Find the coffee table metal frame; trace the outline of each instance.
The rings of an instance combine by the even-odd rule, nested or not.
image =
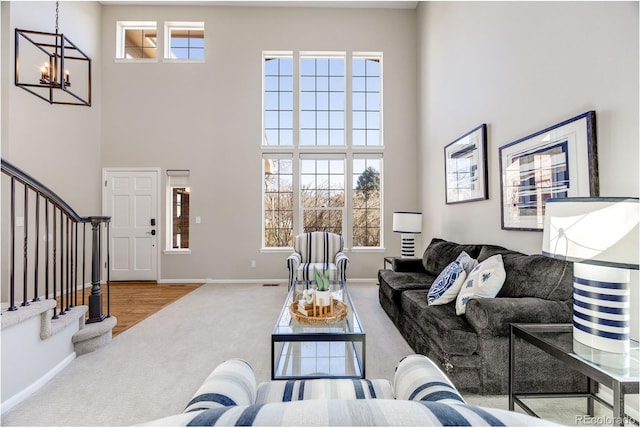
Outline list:
[[[366,348],[366,335],[352,301],[345,281],[332,281],[332,292],[342,291],[342,301],[348,305],[350,313],[344,320],[337,323],[341,328],[332,325],[326,326],[307,326],[292,319],[288,308],[292,302],[297,288],[311,286],[312,281],[297,281],[289,292],[271,336],[271,376],[272,380],[285,379],[347,378],[365,378]],[[290,357],[292,345],[303,342],[346,342],[345,346],[353,349],[354,374],[334,375],[322,373],[303,374],[299,373],[293,373],[281,374],[277,373],[283,359]],[[345,365],[349,356],[345,354]],[[278,350],[277,343],[283,343]]]
[[[624,413],[624,394],[639,394],[639,380],[637,376],[627,377],[616,375],[597,365],[560,346],[547,338],[543,337],[540,333],[553,333],[564,334],[571,333],[573,328],[572,324],[511,324],[510,328],[509,355],[509,383],[508,387],[509,409],[513,411],[516,403],[530,415],[537,417],[536,413],[521,400],[535,398],[572,397],[587,397],[587,414],[594,417],[594,400],[613,410],[613,422],[620,426],[624,426],[625,419],[634,421]],[[563,362],[569,367],[580,372],[588,377],[588,387],[585,393],[515,393],[515,337],[519,337]],[[613,405],[609,404],[596,394],[598,390],[598,383],[613,389]],[[638,344],[634,340],[636,349]]]

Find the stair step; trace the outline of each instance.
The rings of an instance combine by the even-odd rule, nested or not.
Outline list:
[[[85,324],[84,327],[73,335],[72,340],[74,344],[74,350],[78,356],[91,352],[111,342],[112,338],[112,331],[117,323],[117,318],[113,316],[109,316],[100,322]]]

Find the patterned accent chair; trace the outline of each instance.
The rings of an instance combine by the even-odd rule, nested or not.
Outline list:
[[[268,381],[257,384],[255,373],[247,361],[237,359],[227,360],[217,367],[198,390],[182,414],[178,414],[142,424],[151,426],[392,426],[551,426],[550,422],[520,413],[468,405],[444,373],[429,359],[422,355],[409,355],[398,364],[393,383],[385,379],[324,379]]]
[[[323,272],[330,271],[330,280],[337,280],[346,281],[346,271],[350,261],[343,251],[344,247],[343,236],[328,232],[315,231],[297,235],[294,238],[294,252],[287,258],[287,265],[289,272],[289,288],[291,288],[296,280],[308,280],[313,279],[313,268],[316,267],[319,271]]]

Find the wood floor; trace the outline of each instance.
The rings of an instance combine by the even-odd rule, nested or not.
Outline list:
[[[114,328],[112,333],[114,337],[168,305],[201,286],[203,284],[163,284],[159,285],[154,282],[110,282],[110,313],[117,318],[117,324]],[[107,299],[106,284],[102,286],[103,297],[103,313],[107,314]]]

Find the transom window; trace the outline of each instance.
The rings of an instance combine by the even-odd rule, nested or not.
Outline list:
[[[117,48],[116,57],[123,59],[157,59],[157,31],[156,22],[148,21],[121,21],[117,23],[118,30],[117,35]]]
[[[165,47],[165,58],[173,60],[204,61],[204,22],[167,22],[165,25],[165,36],[166,40]]]
[[[380,54],[338,54],[279,53],[263,55],[263,126],[262,157],[264,177],[263,190],[263,248],[292,247],[294,234],[312,231],[327,231],[343,235],[347,246],[364,248],[381,247],[381,192],[383,151],[382,136],[381,79],[382,63]],[[347,97],[351,97],[350,112],[347,106]]]

